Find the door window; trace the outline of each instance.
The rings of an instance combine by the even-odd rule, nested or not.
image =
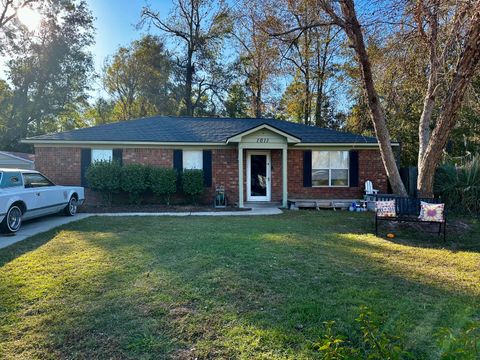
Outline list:
[[[251,186],[250,193],[251,196],[267,196],[267,155],[254,155],[252,154],[250,158],[251,169],[250,174],[250,182]]]

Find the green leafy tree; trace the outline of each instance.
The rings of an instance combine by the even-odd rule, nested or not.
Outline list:
[[[108,123],[114,121],[113,113],[115,105],[113,101],[101,97],[96,99],[93,105],[89,105],[85,110],[84,115],[86,119],[90,124],[95,125],[100,125]]]
[[[230,87],[227,98],[225,102],[225,109],[227,116],[235,118],[248,117],[248,97],[243,87],[239,84],[235,84]]]
[[[175,100],[175,90],[172,81],[172,62],[161,39],[154,36],[148,35],[133,43],[128,47],[121,47],[107,62],[104,70],[103,81],[106,91],[112,96],[116,103],[112,114],[116,119],[125,120],[155,114],[174,114],[178,105]]]
[[[87,91],[93,68],[93,60],[88,48],[93,42],[93,18],[85,2],[72,0],[46,1],[38,10],[43,16],[42,24],[33,37],[27,29],[16,35],[16,44],[10,52],[10,58],[5,68],[10,81],[11,95],[11,109],[2,122],[5,128],[0,142],[4,149],[20,149],[19,139],[29,136],[41,134],[47,131],[57,131],[71,126],[59,120],[74,110],[86,105]]]
[[[44,3],[48,5],[52,1],[28,0],[2,0],[0,3],[0,54],[8,53],[15,44],[15,42],[22,34],[26,30],[26,26],[19,20],[19,12],[25,9],[40,9]]]

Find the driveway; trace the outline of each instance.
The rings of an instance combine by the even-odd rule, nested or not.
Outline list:
[[[83,214],[79,213],[72,217],[68,216],[56,215],[52,215],[45,217],[30,220],[23,223],[21,229],[14,235],[10,235],[0,234],[0,249],[26,239],[27,238],[34,235],[45,232],[59,226],[91,216],[90,214]]]

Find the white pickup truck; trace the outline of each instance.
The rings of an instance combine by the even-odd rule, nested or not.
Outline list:
[[[83,187],[69,186],[58,186],[37,171],[31,170],[9,169],[4,169],[0,168],[0,231],[6,233],[13,233],[19,230],[23,220],[34,218],[63,211],[66,215],[71,216],[75,215],[77,211],[77,206],[82,204],[85,198]]]

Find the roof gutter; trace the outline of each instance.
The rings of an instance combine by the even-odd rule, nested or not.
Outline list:
[[[126,145],[161,145],[186,146],[203,145],[201,146],[210,145],[225,145],[224,142],[215,143],[211,142],[153,142],[131,141],[80,141],[58,140],[46,140],[28,139],[24,139],[20,142],[30,144],[51,144],[80,145],[113,145],[117,144]]]
[[[169,146],[226,146],[230,144],[224,142],[153,142],[131,141],[80,141],[58,140],[48,140],[26,139],[22,139],[21,143],[34,144],[63,145],[136,145]],[[343,143],[339,142],[337,143],[297,143],[292,145],[295,147],[330,146],[371,147],[378,147],[379,143]],[[393,146],[399,146],[399,142],[395,142],[390,144]]]
[[[321,146],[342,146],[363,147],[377,147],[380,145],[377,143],[342,143],[338,142],[340,143],[302,143],[296,144],[293,146],[298,147],[302,147]],[[396,143],[391,143],[391,146],[398,146],[401,144],[394,142]]]

